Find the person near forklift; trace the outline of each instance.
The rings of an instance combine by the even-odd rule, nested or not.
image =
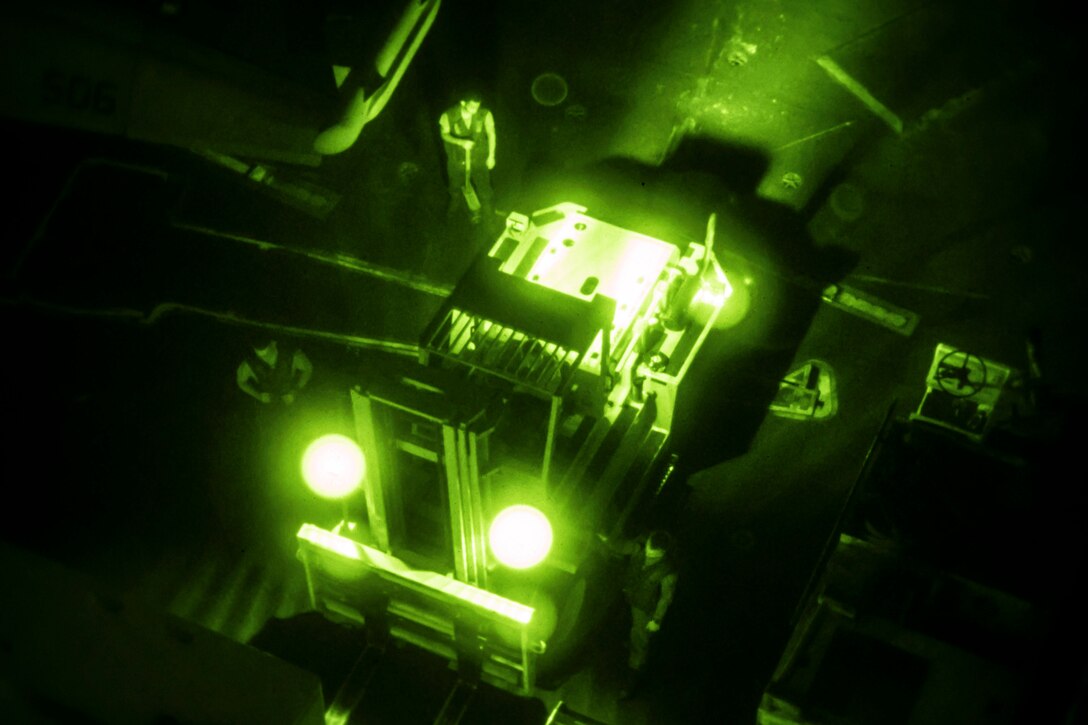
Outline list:
[[[620,699],[629,699],[643,683],[644,670],[653,636],[658,632],[673,598],[678,578],[672,535],[662,530],[656,530],[647,535],[634,540],[614,541],[597,534],[611,554],[628,557],[623,584],[623,592],[631,612],[627,673],[619,694]]]
[[[292,493],[287,474],[301,455],[297,418],[306,412],[298,410],[297,396],[310,380],[313,372],[312,362],[303,351],[288,341],[257,337],[249,341],[248,351],[236,369],[236,385],[242,392],[262,404],[254,407],[239,406],[236,424],[230,432],[235,444],[230,450],[241,473],[228,491],[215,499],[225,526],[237,529],[240,544],[257,549],[286,561],[291,561],[294,536],[299,524],[296,512],[301,500]]]
[[[490,219],[492,212],[492,191],[490,183],[490,170],[495,167],[496,138],[494,118],[490,110],[482,106],[482,95],[473,91],[463,94],[459,102],[441,114],[439,121],[440,130],[447,156],[447,168],[449,188],[449,213],[453,214],[462,204],[467,204],[472,222],[477,225],[483,219]]]
[[[293,403],[298,392],[305,387],[312,375],[313,370],[311,361],[301,349],[288,345],[282,345],[272,338],[255,342],[252,346],[252,352],[237,366],[236,379],[238,387],[244,392],[262,403],[282,402],[289,405]]]

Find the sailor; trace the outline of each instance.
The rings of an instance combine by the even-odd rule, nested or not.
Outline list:
[[[273,339],[263,339],[252,344],[252,352],[237,366],[236,379],[238,387],[244,392],[262,403],[281,402],[288,405],[293,403],[297,394],[310,380],[313,370],[311,361],[301,349],[286,344],[282,345]]]
[[[482,106],[482,96],[477,92],[471,91],[462,95],[458,103],[442,113],[439,119],[440,130],[447,156],[449,202],[448,213],[453,214],[460,205],[468,201],[472,223],[477,224],[484,219],[490,220],[492,213],[492,191],[490,181],[490,171],[495,165],[496,139],[494,118],[490,110]],[[473,190],[479,202],[478,206],[470,202]]]
[[[647,536],[628,541],[613,541],[598,535],[612,553],[628,556],[623,588],[623,592],[631,613],[631,627],[629,637],[628,670],[619,694],[620,699],[629,699],[642,683],[645,666],[653,637],[660,629],[673,598],[678,578],[678,569],[675,562],[673,538],[667,531],[655,530]]]

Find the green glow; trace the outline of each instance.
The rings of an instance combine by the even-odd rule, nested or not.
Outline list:
[[[514,601],[471,586],[462,584],[451,579],[450,584],[445,590],[449,594],[469,603],[524,625],[529,623],[534,618],[534,609]]]
[[[558,620],[558,610],[553,596],[536,584],[523,580],[503,591],[503,596],[532,608],[533,614],[528,632],[533,640],[548,641],[556,631]],[[520,639],[513,639],[521,633],[511,630],[507,630],[498,634],[511,646],[520,647]],[[580,606],[580,601],[576,601],[575,605]]]
[[[733,287],[716,260],[712,258],[710,273],[704,276],[702,283],[693,297],[689,311],[693,320],[704,326],[713,316],[713,325],[717,330],[734,326],[747,315],[750,302],[748,286],[751,282],[749,278],[738,288]]]
[[[727,286],[723,289],[714,290],[711,286],[704,284],[699,289],[693,299],[693,303],[700,303],[709,305],[720,309],[725,303],[728,298],[732,295],[733,291],[732,287]]]
[[[343,557],[355,560],[361,560],[360,551],[360,545],[351,540],[310,524],[304,524],[296,536]]]
[[[726,329],[737,325],[745,318],[749,310],[751,302],[751,283],[746,283],[737,287],[729,287],[728,304],[723,305],[713,325],[717,329]]]
[[[407,582],[414,589],[421,589],[446,601],[453,599],[498,616],[520,625],[530,624],[534,617],[534,608],[510,599],[459,581],[449,576],[430,571],[415,569],[399,559],[384,552],[353,541],[311,524],[304,524],[296,536],[302,541],[307,542],[316,548],[359,563],[360,567],[355,572],[372,570],[401,583]],[[349,571],[342,571],[338,576],[345,579],[351,579]]]
[[[494,520],[490,529],[489,539],[492,551],[501,563],[512,568],[521,569],[529,568],[541,562],[550,550],[553,538],[551,526],[544,514],[531,506],[523,505],[516,505],[504,509]]]
[[[565,202],[552,208],[563,213],[563,217],[534,228],[536,233],[548,240],[548,245],[535,261],[526,278],[535,283],[577,298],[590,299],[600,294],[615,301],[615,305],[610,348],[615,353],[614,347],[636,323],[636,318],[645,310],[665,270],[679,258],[680,250],[673,244],[587,216],[584,207]],[[598,336],[587,352],[586,361],[597,360],[602,353],[603,334]],[[522,240],[524,246],[536,236],[527,233]],[[598,364],[586,362],[592,367]]]
[[[365,462],[361,451],[356,443],[345,436],[331,433],[316,440],[306,449],[302,459],[302,474],[308,486],[319,496],[330,499],[338,499],[346,497],[355,491],[361,482],[365,471]]]
[[[628,238],[628,247],[620,259],[614,276],[615,282],[610,292],[617,305],[613,328],[621,331],[627,327],[637,314],[643,300],[650,292],[665,267],[675,255],[674,249],[671,245],[640,235],[631,234]]]

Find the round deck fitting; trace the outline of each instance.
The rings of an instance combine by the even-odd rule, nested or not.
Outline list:
[[[568,86],[564,78],[555,72],[546,72],[537,76],[533,81],[531,87],[532,98],[539,104],[547,107],[559,105],[568,97]]]

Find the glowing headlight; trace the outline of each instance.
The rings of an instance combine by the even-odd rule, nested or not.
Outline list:
[[[515,505],[505,509],[497,515],[490,527],[489,538],[491,548],[497,559],[506,566],[518,569],[529,568],[541,562],[550,550],[553,539],[552,529],[545,515],[535,508],[525,505]]]
[[[321,437],[309,445],[302,458],[302,472],[305,482],[317,495],[331,499],[343,498],[355,491],[361,482],[365,471],[365,462],[362,452],[354,441],[342,435],[333,434]]]

